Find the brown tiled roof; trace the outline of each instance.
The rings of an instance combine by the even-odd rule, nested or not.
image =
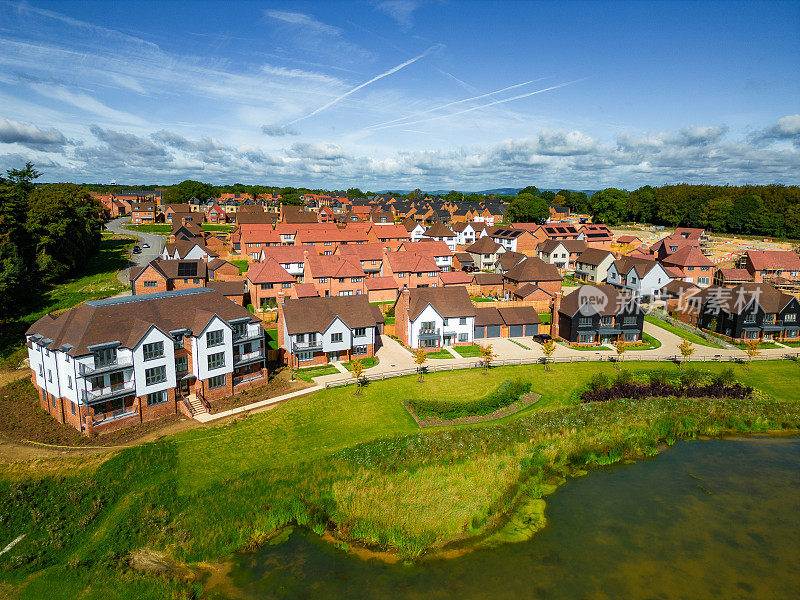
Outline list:
[[[401,252],[390,252],[386,253],[386,257],[392,270],[394,273],[409,272],[419,273],[422,272],[436,272],[441,271],[440,267],[436,265],[433,255],[421,254],[414,252]]]
[[[529,257],[509,270],[503,277],[513,281],[520,282],[559,281],[563,279],[554,265],[546,263],[537,257]]]
[[[473,281],[478,285],[503,285],[503,275],[499,273],[484,273],[473,273]]]
[[[525,306],[519,306],[517,307],[500,307],[498,310],[502,318],[506,325],[536,324],[540,324],[541,320],[537,312],[533,307]]]
[[[206,287],[213,289],[225,296],[243,296],[245,292],[245,284],[243,280],[241,281],[210,281]]]
[[[575,261],[580,263],[597,266],[610,255],[611,255],[613,259],[613,255],[610,251],[594,248],[587,248]]]
[[[405,228],[407,232],[413,231],[419,224],[413,219],[408,217],[402,221],[401,225]]]
[[[537,285],[531,283],[527,283],[517,288],[514,292],[514,296],[523,299],[527,297],[533,293],[537,291],[541,291],[548,295],[552,297],[552,294],[541,288]]]
[[[119,341],[123,347],[133,348],[153,325],[166,332],[187,328],[196,336],[208,325],[214,314],[226,321],[241,319],[258,322],[245,308],[229,300],[218,292],[207,288],[194,288],[184,290],[89,301],[73,308],[57,317],[48,314],[37,321],[28,329],[27,335],[39,334],[52,341],[47,348],[58,349],[65,343],[74,346],[67,352],[72,356],[82,356],[90,353],[88,346]]]
[[[373,230],[374,234],[380,239],[408,239],[408,232],[403,225],[385,224],[376,224]]]
[[[338,255],[308,256],[307,261],[311,276],[315,278],[326,277],[338,278],[351,277],[362,277],[366,276],[360,263],[352,257],[345,257]],[[308,277],[309,273],[307,269],[305,275]]]
[[[415,288],[409,291],[409,317],[414,321],[429,304],[443,317],[457,317],[472,316],[476,314],[465,287],[460,286],[448,287]]]
[[[418,242],[405,241],[401,246],[402,250],[410,252],[432,256],[452,256],[453,252],[449,248],[445,242],[440,240],[421,240]]]
[[[621,257],[614,262],[620,275],[629,273],[631,269],[635,267],[639,277],[643,277],[658,264],[654,260],[650,260],[646,258],[638,258],[628,255]]]
[[[466,248],[467,252],[478,254],[495,254],[497,250],[502,248],[502,245],[496,242],[490,236],[483,236],[475,241],[475,242]]]
[[[662,294],[674,294],[678,296],[681,296],[688,291],[695,290],[693,291],[698,291],[702,288],[693,283],[686,282],[676,279],[663,286],[661,289]]]
[[[291,223],[295,224],[304,223],[317,223],[317,214],[312,212],[306,212],[301,209],[301,207],[293,206],[283,206],[283,219],[285,223]]]
[[[455,233],[447,226],[440,222],[435,222],[431,227],[427,229],[423,235],[429,237],[455,237]]]
[[[450,271],[448,272],[442,272],[438,275],[441,281],[444,285],[468,285],[472,280],[472,276],[462,271]]]
[[[296,283],[294,287],[297,297],[300,298],[315,297],[319,296],[316,286],[312,283]]]
[[[160,273],[167,279],[182,279],[186,278],[191,279],[196,278],[207,279],[207,266],[205,261],[201,259],[187,260],[165,260],[161,258],[156,258],[146,265],[153,268]],[[130,277],[132,283],[146,270],[146,266],[138,270],[135,274],[132,268]]]
[[[237,224],[271,224],[274,218],[273,215],[264,212],[246,211],[240,210],[236,212],[235,220]],[[250,209],[254,207],[246,207]]]
[[[246,279],[255,284],[268,283],[291,283],[295,282],[295,278],[291,275],[272,257],[267,257],[265,261],[250,263],[246,275]]]
[[[740,281],[753,282],[753,276],[746,269],[726,268],[724,269],[719,269],[718,272],[721,273],[724,279],[730,281]]]
[[[192,236],[195,237],[203,237],[203,232],[202,228],[198,223],[192,222],[184,224],[178,221],[172,223],[171,235],[176,235],[182,228]]]
[[[714,263],[701,253],[699,249],[693,246],[684,246],[676,252],[665,257],[662,262],[666,265],[674,265],[680,267],[694,266],[707,267],[713,267]]]
[[[507,251],[507,252],[500,254],[496,264],[503,270],[507,271],[516,265],[527,257],[525,254],[517,252]]]
[[[190,204],[186,203],[181,203],[177,204],[169,204],[165,206],[164,211],[171,210],[175,213],[191,213],[191,208]]]
[[[637,306],[635,299],[631,296],[624,294],[609,284],[601,284],[592,286],[582,286],[564,297],[558,312],[573,317],[585,306],[589,305],[584,309],[586,316],[596,313],[605,316],[618,315],[627,304],[632,303]],[[594,299],[600,299],[599,303]]]
[[[340,245],[335,252],[343,256],[352,256],[361,261],[373,260],[382,261],[384,248],[380,243],[369,243],[367,244],[356,244]]]
[[[491,326],[501,326],[505,323],[497,308],[489,307],[488,308],[476,307],[475,309],[476,313],[475,324],[476,327]]]
[[[569,253],[583,253],[588,247],[585,241],[572,239],[548,239],[538,243],[537,250],[549,255],[559,246],[563,246]]]
[[[623,244],[627,244],[641,242],[641,239],[636,236],[630,235],[623,235],[618,237],[616,241]]]
[[[474,261],[472,255],[467,252],[457,252],[453,255],[462,264],[473,263]]]
[[[755,270],[759,271],[767,269],[778,269],[794,271],[800,271],[800,256],[796,253],[792,251],[770,251],[766,250],[758,251],[751,250],[746,253]]]
[[[313,297],[309,298],[287,299],[283,306],[283,313],[288,333],[293,334],[312,332],[324,332],[333,321],[338,317],[351,329],[359,327],[373,327],[379,322],[383,322],[383,317],[379,319],[369,302],[366,295],[349,296]]]
[[[218,255],[204,246],[200,241],[186,240],[179,239],[172,243],[165,244],[165,249],[170,257],[174,256],[176,249],[178,252],[178,256],[181,258],[185,257],[195,246],[199,246],[201,250],[211,257],[217,257]]]
[[[365,279],[365,285],[368,290],[372,291],[394,289],[399,289],[398,283],[393,276],[383,276],[381,277],[369,277]]]

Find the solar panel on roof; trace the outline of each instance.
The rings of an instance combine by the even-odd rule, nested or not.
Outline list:
[[[186,263],[180,262],[177,267],[177,277],[197,277],[197,263],[192,262],[190,263]]]

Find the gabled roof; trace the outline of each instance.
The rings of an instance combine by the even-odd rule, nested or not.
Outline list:
[[[731,287],[711,286],[691,296],[691,302],[698,302],[701,306],[707,302],[713,302],[715,306],[726,312],[733,314],[740,314],[755,301],[766,313],[777,313],[783,310],[787,305],[796,300],[794,296],[786,294],[767,284],[746,283]]]
[[[619,273],[626,275],[635,267],[636,271],[640,278],[643,277],[659,264],[654,261],[643,258],[637,258],[627,255],[616,260],[614,264]]]
[[[200,241],[179,239],[172,243],[165,244],[165,250],[170,257],[174,256],[176,251],[177,251],[179,258],[183,259],[187,254],[197,246],[210,257],[218,257],[218,255],[204,246]]]
[[[442,272],[438,275],[441,281],[444,285],[468,285],[472,280],[472,276],[462,271],[449,271],[447,272]]]
[[[208,282],[207,287],[216,291],[227,297],[228,296],[243,296],[245,293],[245,284],[243,280],[239,281],[212,281]]]
[[[295,283],[295,278],[291,275],[272,257],[269,255],[266,259],[260,262],[251,263],[248,268],[246,275],[246,279],[254,284],[269,283]]]
[[[792,251],[749,250],[747,256],[756,271],[777,269],[796,271],[800,271],[800,256],[796,253]]]
[[[436,222],[422,234],[427,237],[436,237],[440,238],[445,237],[455,237],[455,233],[447,226],[440,222]]]
[[[473,280],[476,285],[503,285],[503,275],[499,273],[491,273],[477,272],[473,274]]]
[[[132,349],[153,326],[165,332],[188,328],[195,336],[201,332],[215,315],[225,321],[245,319],[249,322],[259,321],[244,308],[232,302],[216,291],[206,288],[190,289],[89,301],[75,307],[57,317],[48,314],[34,323],[27,331],[28,335],[39,334],[52,341],[47,347],[54,350],[65,344],[73,346],[67,352],[72,356],[82,356],[90,353],[88,348],[93,345],[118,342],[124,347]]]
[[[444,318],[455,317],[475,316],[476,312],[469,298],[466,288],[461,286],[441,287],[415,288],[409,291],[409,307],[408,311],[409,317],[412,321],[416,320],[428,305],[432,306],[436,312]]]
[[[383,276],[381,277],[369,277],[365,279],[365,287],[370,291],[384,290],[395,289],[399,289],[398,283],[393,276]]]
[[[522,261],[505,273],[504,277],[510,280],[518,282],[560,281],[563,279],[554,265],[546,263],[537,257],[528,257]]]
[[[611,285],[605,284],[591,286],[581,286],[564,297],[559,308],[559,313],[573,317],[579,312],[584,316],[590,316],[597,313],[603,316],[611,316],[626,312],[638,312],[642,310],[634,297],[621,292]],[[630,307],[634,310],[624,310]]]
[[[153,260],[144,267],[140,267],[135,270],[131,268],[130,280],[132,282],[139,278],[148,266],[153,268],[167,279],[187,278],[192,279],[196,278],[207,279],[207,268],[206,263],[203,259],[185,260],[166,260],[159,257]]]
[[[508,251],[499,255],[496,265],[503,271],[508,271],[528,256],[522,253]]]
[[[576,260],[576,262],[590,265],[597,266],[600,264],[610,256],[613,260],[614,255],[610,251],[594,248],[587,248]]]
[[[724,268],[716,271],[721,274],[724,280],[729,281],[734,281],[753,282],[753,276],[746,269]]]
[[[298,298],[315,297],[319,295],[315,285],[312,283],[296,283],[294,286],[295,292]]]
[[[472,255],[467,252],[455,252],[454,257],[462,264],[469,264],[474,262]]]
[[[531,283],[527,283],[517,288],[514,292],[514,296],[523,299],[527,297],[533,293],[540,290],[548,295],[552,297],[553,295],[537,285]]]
[[[690,266],[713,267],[714,263],[705,256],[702,253],[697,247],[691,246],[684,246],[676,252],[665,257],[662,261],[665,265],[674,265],[682,268]]]
[[[575,226],[570,223],[564,222],[558,222],[554,223],[547,223],[541,226],[541,230],[547,237],[560,239],[567,238],[576,238],[579,233]]]
[[[682,296],[687,292],[696,292],[700,290],[700,287],[693,283],[685,282],[676,278],[661,288],[662,295],[669,294],[678,296]]]
[[[301,246],[296,246],[283,245],[279,246],[262,246],[260,252],[264,259],[271,258],[282,264],[297,263],[304,263],[306,253],[308,249]],[[315,253],[309,252],[310,255]]]
[[[545,254],[549,255],[560,246],[563,246],[566,251],[570,253],[583,253],[588,247],[585,241],[573,239],[548,239],[538,243],[537,250]]]
[[[314,297],[292,299],[287,299],[283,306],[283,314],[288,333],[293,334],[312,332],[324,332],[338,318],[351,329],[362,327],[375,327],[377,323],[383,323],[383,318],[380,311],[370,305],[366,295]]]
[[[423,227],[417,222],[411,218],[407,217],[407,218],[403,220],[402,225],[408,232],[412,231],[419,226],[419,227]]]
[[[394,273],[409,272],[435,272],[442,271],[436,263],[433,255],[423,254],[412,252],[387,252],[386,257],[392,270]]]
[[[382,262],[384,249],[382,245],[378,243],[369,243],[367,244],[356,244],[340,245],[335,252],[343,256],[351,256],[355,257],[360,261],[374,260]]]
[[[312,277],[316,278],[325,277],[337,278],[354,277],[364,277],[365,274],[359,261],[350,256],[332,255],[321,255],[307,257],[306,261]],[[309,272],[307,268],[305,275],[309,277]]]
[[[494,241],[490,236],[484,236],[479,238],[472,244],[466,248],[466,251],[475,254],[485,254],[489,255],[497,253],[498,250],[502,250],[504,246]]]

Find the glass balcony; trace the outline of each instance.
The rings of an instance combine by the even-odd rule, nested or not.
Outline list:
[[[261,328],[258,332],[252,333],[246,331],[240,334],[233,334],[233,342],[236,343],[248,341],[253,340],[258,340],[263,338],[264,332]]]
[[[260,360],[264,358],[264,349],[259,349],[257,350],[242,354],[235,354],[233,358],[234,365],[239,365],[257,360]]]
[[[293,345],[293,352],[311,351],[322,350],[322,339],[314,341],[306,342],[295,342]]]
[[[117,397],[131,394],[135,392],[135,382],[132,380],[121,383],[85,392],[85,402],[92,403],[107,400]]]
[[[128,356],[124,357],[118,357],[114,362],[102,363],[95,362],[94,366],[84,364],[80,364],[79,372],[81,376],[86,377],[93,376],[99,374],[133,367],[133,360],[132,356]]]
[[[431,339],[440,337],[440,329],[436,328],[437,329],[421,329],[419,333],[420,339]]]

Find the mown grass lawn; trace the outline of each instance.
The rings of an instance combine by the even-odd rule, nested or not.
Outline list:
[[[138,225],[128,224],[123,227],[128,230],[161,235],[167,235],[171,234],[172,224],[146,224]]]
[[[768,349],[775,349],[782,347],[774,342],[770,341],[762,341],[759,345],[759,350]],[[736,342],[737,343],[732,343],[732,345],[742,350],[746,350],[748,346],[744,343],[740,343]]]
[[[373,356],[374,357],[369,357],[360,359],[364,370],[375,366],[379,363],[379,359]],[[352,361],[343,363],[344,368],[348,370],[348,371],[352,371]]]
[[[642,335],[642,341],[635,344],[632,344],[627,347],[627,350],[634,351],[638,351],[654,349],[661,347],[662,343],[657,339],[644,332]]]
[[[676,327],[669,323],[659,318],[652,315],[645,316],[645,321],[663,329],[694,344],[715,348],[721,348],[722,346],[713,342],[711,342],[696,334],[681,328]]]
[[[321,366],[308,367],[295,370],[294,374],[296,378],[309,382],[313,382],[313,378],[337,373],[340,371],[331,365],[319,365]]]
[[[236,266],[239,270],[239,274],[241,275],[247,272],[249,264],[249,261],[245,260],[229,260],[230,263]]]
[[[32,289],[28,299],[29,312],[14,320],[0,321],[0,357],[6,358],[13,353],[17,353],[23,342],[24,333],[30,325],[47,313],[66,309],[88,300],[113,296],[130,288],[117,279],[118,272],[128,266],[129,251],[134,242],[134,238],[104,234],[100,244],[99,252],[85,263],[82,270],[72,277],[48,287],[40,293]]]
[[[461,356],[465,358],[472,357],[477,357],[481,356],[482,351],[482,347],[477,344],[471,344],[473,345],[457,346],[453,347],[453,350]]]
[[[446,359],[454,359],[455,357],[449,352],[445,349],[442,349],[438,351],[430,352],[426,353],[426,357],[429,359],[439,360]]]

